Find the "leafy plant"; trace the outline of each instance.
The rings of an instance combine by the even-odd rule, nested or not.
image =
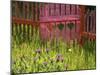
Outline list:
[[[59,44],[56,43],[56,42],[52,45],[48,44],[53,42],[47,41],[47,45],[46,47],[42,45],[43,43],[40,44],[40,40],[39,32],[38,28],[36,33],[35,31],[37,30],[35,28],[33,32],[34,34],[34,36],[32,36],[34,39],[28,43],[28,38],[27,41],[23,42],[20,44],[19,45],[16,41],[20,41],[20,38],[17,38],[19,37],[17,34],[17,37],[12,36],[14,39],[12,39],[12,61],[13,59],[14,63],[12,63],[12,72],[13,74],[20,73],[26,73],[41,72],[45,72],[60,71],[71,70],[88,69],[95,69],[96,65],[95,61],[96,57],[95,59],[95,47],[96,43],[92,41],[86,41],[86,45],[85,43],[81,48],[80,45],[77,43],[76,42],[74,47],[73,44],[73,42],[69,48],[68,44],[61,40],[57,40],[59,41]],[[93,52],[89,52],[93,49],[94,50]],[[18,39],[16,40],[15,38],[16,38]],[[56,40],[57,42],[56,38],[54,41]],[[14,32],[16,32],[15,30]]]

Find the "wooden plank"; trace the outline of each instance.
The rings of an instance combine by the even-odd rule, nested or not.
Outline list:
[[[70,21],[81,20],[79,18],[77,19],[63,20],[59,20],[51,21],[43,21],[45,22],[41,21],[33,21],[29,19],[26,19],[13,17],[12,20],[12,22],[17,23],[27,24],[40,23],[48,23],[59,22],[63,22]]]
[[[96,39],[96,34],[88,32],[84,32],[82,33],[84,37],[84,35],[90,38],[91,39]]]
[[[26,24],[33,24],[33,21],[31,20],[20,18],[13,17],[12,20],[13,23],[17,23]]]
[[[84,23],[85,25],[84,21],[85,23],[84,19],[85,13],[84,15],[85,11],[85,6],[81,5],[80,6],[80,17],[81,15],[80,20],[80,38],[82,34],[82,33],[84,30]]]
[[[77,14],[77,5],[75,5],[75,14]]]

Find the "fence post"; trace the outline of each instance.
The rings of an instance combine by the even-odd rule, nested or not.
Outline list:
[[[81,39],[82,35],[82,34],[84,30],[84,21],[85,23],[84,19],[85,13],[84,15],[85,11],[85,6],[81,5],[80,6],[80,34],[79,38],[80,36],[79,41],[82,45],[82,37]]]

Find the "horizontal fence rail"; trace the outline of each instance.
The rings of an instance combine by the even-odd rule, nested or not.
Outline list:
[[[77,21],[81,19],[77,18],[73,19],[61,20],[57,20],[53,21],[55,20],[51,21],[33,21],[29,19],[17,18],[13,17],[12,19],[14,23],[18,23],[29,24],[40,23],[38,24],[43,23],[53,23],[58,22],[62,22],[71,21],[69,22],[73,21]]]

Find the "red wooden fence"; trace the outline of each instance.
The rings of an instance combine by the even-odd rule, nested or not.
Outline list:
[[[84,10],[85,7],[82,6],[82,9],[81,6],[75,5],[58,4],[52,4],[46,3],[45,6],[40,8],[40,4],[39,6],[38,3],[21,2],[19,2],[15,1],[15,6],[13,6],[13,10],[12,25],[13,23],[12,28],[13,31],[13,26],[16,25],[16,26],[18,25],[20,30],[19,31],[21,35],[22,28],[21,30],[21,26],[26,26],[29,27],[27,31],[23,27],[23,31],[27,32],[28,34],[30,30],[29,28],[32,27],[36,26],[36,27],[40,28],[40,34],[42,37],[40,38],[44,39],[48,38],[52,35],[54,38],[54,30],[51,31],[51,30],[54,25],[56,26],[60,23],[63,23],[64,25],[70,22],[73,22],[75,25],[74,29],[72,29],[72,39],[79,39],[83,36],[87,36],[90,39],[96,39],[96,14],[95,16],[96,12],[95,11],[90,13],[85,14],[84,12],[85,8]],[[63,34],[58,36],[63,36],[64,39],[69,39],[68,36],[69,38],[69,33],[68,29],[64,28],[62,32],[61,31],[61,34]],[[55,30],[57,31],[56,34],[60,33],[59,31],[60,30]],[[71,18],[69,20],[68,18],[68,14]],[[28,36],[26,37],[31,37],[31,36],[27,34]],[[65,11],[64,14],[61,10]],[[33,29],[31,29],[32,31],[33,34]],[[72,17],[70,16],[74,16],[74,18]],[[18,5],[21,4],[20,6]],[[60,11],[57,10],[59,9]],[[68,11],[70,12],[65,12]],[[18,31],[17,28],[16,30]],[[45,15],[44,13],[45,11]],[[55,13],[56,11],[56,15]],[[76,19],[75,17],[76,15]],[[58,37],[57,35],[56,37]],[[21,6],[23,7],[20,7]],[[82,21],[83,20],[85,21]],[[43,36],[44,35],[46,36]]]
[[[13,16],[12,21],[14,26],[14,24],[19,25],[21,26],[22,25],[26,26],[24,25],[28,26],[32,26],[33,27],[37,25],[37,26],[40,30],[40,32],[41,38],[46,40],[47,39],[48,39],[52,37],[53,40],[53,37],[57,37],[57,38],[61,36],[64,40],[67,40],[72,38],[73,39],[78,39],[79,38],[78,33],[79,35],[79,23],[80,23],[79,19],[72,19],[66,20],[52,21],[45,21],[47,22],[39,21],[34,21],[26,19],[27,20],[19,18],[14,18]],[[75,26],[72,30],[72,34],[71,32],[72,37],[68,36],[71,35],[69,33],[69,29],[66,27],[65,27],[67,24],[68,23],[69,23],[72,22],[76,25]],[[53,27],[58,25],[59,24],[61,23],[64,24],[64,29],[62,30],[64,31],[61,31],[57,29],[53,29]],[[54,36],[54,32],[55,34],[57,36]],[[21,27],[20,30],[22,30]],[[56,30],[56,34],[55,32]],[[31,37],[30,35],[29,37]],[[29,29],[28,30],[29,32]]]
[[[85,23],[83,35],[87,35],[90,39],[96,39],[96,11],[94,10],[91,12],[87,12],[87,14],[85,16]]]

